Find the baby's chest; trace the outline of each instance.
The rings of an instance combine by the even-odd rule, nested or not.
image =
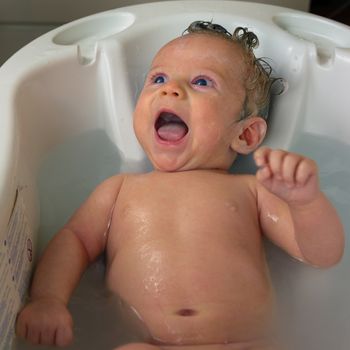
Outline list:
[[[242,189],[228,188],[220,185],[200,182],[201,183],[176,185],[171,183],[165,184],[152,183],[147,186],[141,187],[133,187],[130,191],[126,191],[119,196],[116,206],[116,214],[120,220],[128,221],[131,225],[133,221],[146,223],[155,221],[160,222],[177,221],[180,223],[210,219],[223,220],[226,218],[235,218],[241,216],[254,209],[255,204]]]
[[[129,239],[147,241],[151,240],[162,241],[166,240],[170,244],[180,244],[183,240],[187,245],[190,241],[194,244],[204,240],[209,243],[212,239],[220,240],[225,244],[230,242],[234,239],[242,239],[242,231],[248,231],[250,226],[252,231],[256,231],[256,227],[252,224],[256,215],[256,206],[253,198],[243,187],[237,188],[225,184],[207,181],[187,182],[178,183],[170,182],[164,182],[136,183],[121,191],[115,207],[112,226],[113,234],[119,236],[120,240],[124,241]]]
[[[169,208],[197,208],[203,210],[207,209],[211,210],[218,207],[222,210],[226,207],[231,209],[254,204],[256,204],[249,187],[246,182],[233,175],[219,176],[214,176],[206,174],[203,176],[192,176],[189,174],[168,174],[166,175],[144,176],[133,178],[125,183],[119,194],[117,201],[122,210],[139,207],[162,210],[163,206],[166,210]]]

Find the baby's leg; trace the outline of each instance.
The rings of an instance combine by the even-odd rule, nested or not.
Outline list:
[[[131,343],[129,344],[123,345],[114,349],[115,350],[161,350],[161,347],[145,343]]]
[[[253,342],[253,343],[218,344],[202,345],[167,346],[158,346],[145,343],[132,343],[124,345],[114,349],[115,350],[281,350],[283,349],[274,344],[258,343]]]

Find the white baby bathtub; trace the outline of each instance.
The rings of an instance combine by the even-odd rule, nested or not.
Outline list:
[[[132,111],[152,57],[163,44],[182,33],[191,21],[202,19],[220,23],[231,31],[237,26],[247,27],[256,32],[260,40],[257,56],[267,57],[277,76],[285,78],[287,88],[283,94],[274,97],[270,112],[269,133],[265,143],[273,147],[292,149],[308,154],[320,163],[322,186],[337,207],[344,221],[345,227],[349,229],[348,208],[349,199],[350,139],[349,93],[350,71],[350,30],[347,26],[305,13],[279,7],[244,2],[226,1],[171,1],[123,8],[98,14],[67,24],[35,40],[10,58],[0,70],[0,349],[11,349],[16,314],[24,300],[34,256],[98,182],[116,172],[148,170],[149,165],[133,134],[132,125]],[[347,253],[340,265],[328,271],[316,270],[298,263],[267,244],[269,262],[285,322],[286,337],[296,344],[298,350],[348,350],[350,346],[350,303],[347,299],[350,288]],[[96,281],[102,286],[101,269],[96,265],[73,299],[71,307],[76,321],[76,342],[70,349],[109,349],[118,343],[132,339],[132,334],[114,324],[113,316],[107,321],[94,313],[106,314],[109,309],[103,302],[103,288],[95,289]],[[15,349],[31,349],[20,342],[12,345]],[[247,168],[244,161],[236,166]],[[85,334],[96,334],[93,339]],[[248,161],[248,170],[254,170]]]

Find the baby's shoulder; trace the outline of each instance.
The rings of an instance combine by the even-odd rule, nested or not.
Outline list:
[[[131,186],[143,185],[147,185],[147,181],[152,181],[152,176],[151,178],[150,173],[120,173],[111,177],[104,181],[105,185],[105,186],[109,186],[111,189],[115,189],[119,190],[122,188],[128,188]]]
[[[230,176],[226,178],[229,183],[231,189],[237,194],[237,192],[241,193],[241,195],[249,194],[256,198],[257,194],[257,183],[256,178],[254,175],[248,174],[230,174]]]
[[[94,190],[92,194],[94,196],[102,197],[105,196],[115,196],[115,194],[119,192],[121,187],[122,187],[123,183],[128,176],[128,174],[116,174],[104,180],[100,183],[97,186]]]
[[[255,175],[247,174],[230,174],[228,178],[229,180],[233,182],[242,184],[242,186],[256,186],[256,179]]]

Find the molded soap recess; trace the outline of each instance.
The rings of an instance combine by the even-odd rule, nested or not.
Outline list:
[[[79,20],[70,24],[52,38],[53,42],[58,45],[76,45],[78,48],[78,57],[81,64],[89,64],[96,58],[96,43],[100,40],[121,32],[130,27],[135,22],[135,17],[133,14],[126,12],[120,12],[116,13],[108,13],[97,18],[87,17],[84,21]]]
[[[314,44],[316,48],[319,64],[326,64],[333,60],[335,48],[347,49],[350,48],[350,41],[349,30],[346,26],[336,22],[331,21],[321,17],[312,17],[308,15],[288,13],[289,14],[280,14],[273,17],[273,21],[281,28],[296,37],[305,40]]]

